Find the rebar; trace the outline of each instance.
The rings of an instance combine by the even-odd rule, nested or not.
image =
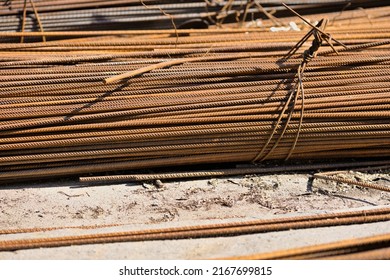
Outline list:
[[[104,233],[96,234],[28,239],[0,241],[0,251],[9,251],[48,247],[55,247],[77,245],[95,244],[119,242],[129,242],[159,240],[167,240],[229,236],[296,229],[344,225],[353,224],[369,223],[390,220],[389,208],[378,208],[378,209],[340,213],[324,214],[317,215],[274,219],[238,222],[219,224],[190,226],[184,227],[146,230]],[[15,231],[6,231],[5,234],[13,233]],[[31,232],[31,229],[27,229],[26,232]]]
[[[241,1],[234,1],[225,6],[208,7],[209,11],[202,10],[208,5],[203,0],[186,3],[144,1],[149,10],[138,1],[113,1],[112,7],[105,1],[72,1],[68,4],[52,0],[35,2],[35,12],[21,1],[12,1],[9,7],[0,9],[0,22],[8,22],[0,28],[0,109],[0,166],[0,180],[2,184],[23,180],[82,175],[88,173],[135,170],[183,165],[252,162],[256,164],[261,160],[342,159],[373,157],[379,160],[390,156],[389,105],[390,26],[383,20],[390,11],[381,1],[375,1],[375,7],[364,9],[370,16],[368,25],[366,16],[353,10],[324,14],[321,9],[342,1],[310,2],[310,9],[305,1],[292,1],[294,10],[305,13],[304,18],[312,22],[334,17],[327,25],[309,32],[299,18],[294,17],[282,6],[271,1],[262,3],[262,8],[242,5]],[[100,31],[82,23],[90,18],[96,4],[96,11],[118,20]],[[274,5],[280,13],[273,14],[284,28],[287,20],[295,21],[300,31],[272,32],[269,28],[275,26],[275,18],[269,19],[268,9]],[[179,28],[180,20],[195,17],[204,12],[200,18],[209,20],[209,29]],[[242,16],[234,23],[235,14],[240,8],[248,20],[252,14],[262,17],[263,27],[245,26]],[[323,37],[322,43],[308,64],[303,53],[313,45],[312,34]],[[132,13],[135,23],[147,18],[142,29],[124,28],[123,14]],[[147,23],[157,18],[167,24],[158,35]],[[25,31],[15,29],[15,17],[21,17],[26,10]],[[288,53],[297,42],[302,49]],[[170,29],[172,18],[178,29]],[[32,29],[31,21],[37,21]],[[338,40],[333,45],[331,38]]]
[[[389,259],[390,234],[379,235],[345,240],[324,244],[315,245],[298,248],[283,250],[267,253],[256,254],[252,255],[227,258],[226,259],[242,260],[267,259],[283,259],[287,260],[296,259],[307,259],[354,259],[352,260],[363,259],[367,260],[370,259]]]

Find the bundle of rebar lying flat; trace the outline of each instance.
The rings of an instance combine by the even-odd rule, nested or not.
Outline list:
[[[178,27],[190,27],[200,28],[212,24],[226,22],[233,22],[237,19],[244,21],[254,18],[267,18],[267,16],[283,14],[285,10],[280,3],[282,1],[270,0],[258,0],[254,1],[240,0],[199,0],[185,1],[163,0],[117,0],[113,1],[91,0],[78,1],[40,0],[16,0],[11,1],[3,1],[4,3],[0,8],[0,31],[39,31],[43,30],[48,31],[80,30],[145,29],[153,29],[172,28],[172,18]],[[333,9],[340,10],[347,4],[354,8],[375,6],[388,4],[383,0],[366,1],[356,0],[285,0],[284,2],[292,6],[301,13],[314,13],[320,10],[324,11]]]
[[[388,21],[389,7],[356,10],[308,16],[309,26],[296,17],[281,19],[282,24],[296,23],[294,29],[289,31],[272,32],[267,28],[227,28],[168,30],[134,30],[59,32],[26,32],[2,33],[3,38],[38,37],[44,35],[47,42],[13,43],[0,43],[0,86],[1,90],[0,117],[1,182],[46,178],[123,170],[136,170],[159,167],[234,162],[257,162],[266,160],[386,157],[390,155],[389,105],[390,26]],[[325,29],[318,31],[321,19],[327,17],[331,19]],[[291,51],[302,38],[299,50],[295,53]],[[265,20],[265,26],[272,26],[272,20]],[[316,43],[315,57],[312,51]]]

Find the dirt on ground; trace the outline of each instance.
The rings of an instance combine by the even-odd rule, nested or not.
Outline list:
[[[114,184],[110,185],[93,185],[85,186],[73,181],[52,182],[3,186],[0,190],[0,229],[113,224],[156,224],[172,222],[211,220],[217,221],[235,218],[261,218],[292,213],[299,214],[325,212],[370,206],[390,205],[390,193],[386,192],[319,179],[314,179],[308,174],[259,175],[240,176],[227,178],[217,178],[160,182]],[[349,172],[341,175],[347,178],[386,186],[390,186],[390,173],[388,169],[373,173]]]
[[[11,240],[78,235],[182,226],[221,223],[279,217],[294,216],[372,208],[390,205],[390,193],[321,179],[314,179],[309,173],[293,174],[253,175],[207,179],[97,185],[83,185],[75,181],[62,181],[5,185],[0,188],[0,229],[13,229],[67,227],[71,228],[25,233],[0,235],[0,240]],[[389,233],[390,221],[367,224],[306,229],[214,238],[115,243],[22,250],[0,252],[0,259],[209,259],[254,254],[317,244],[352,238]],[[339,175],[344,178],[386,186],[390,186],[390,173],[388,169],[370,173],[348,172]],[[85,229],[75,226],[116,225],[108,227]]]

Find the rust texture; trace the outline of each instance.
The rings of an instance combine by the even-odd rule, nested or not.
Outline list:
[[[308,246],[304,247],[259,254],[227,258],[228,259],[233,259],[238,260],[243,259],[247,260],[262,259],[283,259],[287,260],[318,259],[337,259],[341,260],[343,259],[347,260],[368,259],[380,259],[384,260],[390,258],[389,250],[390,242],[390,234],[385,234],[381,235],[344,240],[330,243]]]
[[[67,236],[43,238],[0,241],[0,251],[4,251],[28,249],[47,247],[55,247],[77,245],[123,242],[148,241],[155,240],[166,240],[230,236],[246,234],[253,234],[267,232],[309,228],[334,226],[377,222],[390,220],[390,208],[378,208],[372,210],[337,213],[322,214],[309,216],[301,216],[295,217],[230,223],[182,227],[174,228],[156,229],[137,231],[117,232],[72,236]],[[18,232],[35,232],[40,229],[27,229],[25,230],[7,230],[0,233],[7,234]],[[281,254],[277,255],[287,256],[285,253]],[[41,229],[46,231],[51,229]]]
[[[313,160],[343,158],[381,158],[390,156],[389,103],[390,27],[387,17],[389,8],[377,0],[375,7],[357,11],[352,8],[342,12],[320,13],[329,3],[302,1],[292,8],[277,6],[274,13],[269,6],[251,2],[247,6],[228,1],[218,6],[212,1],[196,1],[189,3],[174,3],[165,0],[158,5],[151,1],[110,1],[110,8],[107,1],[70,1],[66,2],[52,1],[11,1],[0,9],[0,19],[9,22],[0,28],[0,90],[0,152],[0,183],[105,172],[185,165],[240,162],[255,163],[266,160]],[[92,30],[83,20],[94,10],[118,15],[118,25],[109,25],[103,30]],[[180,17],[191,12],[209,18],[209,29],[180,29]],[[144,28],[124,29],[120,11],[131,11],[139,16],[130,19],[146,22]],[[157,33],[147,24],[145,18],[156,20],[161,17],[167,25]],[[61,30],[52,18],[66,14],[81,27],[75,30],[65,16]],[[299,30],[272,32],[270,28],[289,27],[293,20]],[[21,17],[22,29],[6,29],[13,24],[12,17]],[[262,18],[262,27],[250,25],[251,14]],[[203,15],[206,7],[212,15]],[[177,29],[170,28],[172,18]],[[294,10],[307,14],[303,18]],[[83,12],[72,18],[81,7]],[[236,12],[241,6],[244,10],[242,14]],[[180,7],[183,14],[174,14]]]

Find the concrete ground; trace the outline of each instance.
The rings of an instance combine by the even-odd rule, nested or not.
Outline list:
[[[154,228],[162,228],[189,225],[272,218],[361,209],[370,209],[381,206],[390,206],[390,193],[332,182],[318,180],[310,181],[308,173],[295,174],[238,176],[229,178],[217,178],[163,182],[163,186],[144,183],[137,183],[83,186],[74,181],[48,182],[44,183],[4,185],[0,190],[0,229],[14,229],[44,227],[59,227],[118,224],[119,226],[96,229],[65,229],[34,233],[0,235],[0,240],[73,235]],[[311,229],[286,231],[218,238],[118,243],[24,250],[12,252],[0,252],[0,259],[198,259],[219,258],[251,254],[323,243],[390,232],[390,221],[379,223]],[[376,173],[347,173],[352,178],[382,185],[390,185],[390,174],[387,169]]]

